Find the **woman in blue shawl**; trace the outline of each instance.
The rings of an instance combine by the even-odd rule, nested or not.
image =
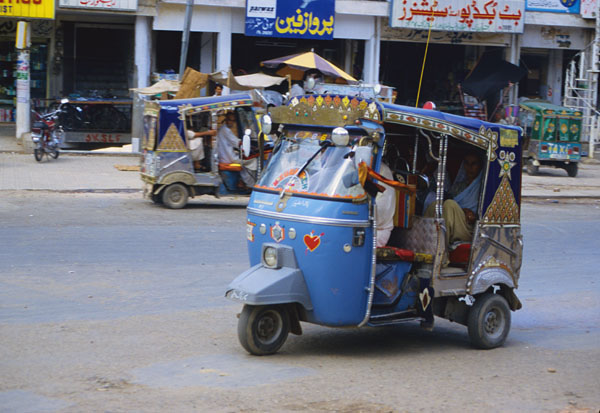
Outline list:
[[[474,153],[467,153],[462,163],[456,178],[449,191],[450,199],[443,202],[443,216],[446,226],[446,239],[449,245],[457,241],[464,241],[471,242],[473,234],[473,226],[477,218],[477,210],[481,188],[482,174],[483,165],[481,158]],[[435,203],[432,203],[427,209],[424,215],[428,217],[433,217],[435,212]]]

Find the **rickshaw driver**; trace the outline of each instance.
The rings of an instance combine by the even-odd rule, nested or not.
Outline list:
[[[236,151],[239,151],[240,139],[230,130],[234,127],[236,120],[235,114],[232,112],[227,112],[224,123],[219,129],[217,133],[217,151],[219,162],[227,164],[238,163],[243,166],[240,174],[244,184],[248,187],[254,186],[256,180],[249,171],[248,169],[256,170],[257,159],[253,159],[248,161],[243,161]]]
[[[476,153],[470,152],[465,155],[457,176],[449,192],[451,199],[444,201],[442,214],[446,225],[446,237],[447,245],[457,241],[463,241],[468,242],[472,241],[474,224],[477,219],[476,213],[478,204],[482,178],[483,161]],[[434,217],[435,213],[435,203],[431,203],[424,214],[425,217]]]

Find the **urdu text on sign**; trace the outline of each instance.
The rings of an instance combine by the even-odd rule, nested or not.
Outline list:
[[[335,8],[335,0],[247,0],[246,7],[246,22],[245,35],[252,36],[317,39],[328,40],[333,39]]]
[[[391,27],[431,30],[500,33],[523,33],[524,27],[524,20],[525,0],[474,0],[467,2],[460,0],[424,0],[420,2],[415,2],[407,0],[392,0],[390,23]]]

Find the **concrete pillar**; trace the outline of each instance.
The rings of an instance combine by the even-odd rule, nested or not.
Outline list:
[[[563,50],[559,49],[549,49],[548,70],[547,91],[547,95],[545,98],[552,103],[557,105],[561,105],[561,90],[563,79]]]
[[[219,33],[217,34],[216,55],[216,70],[227,72],[231,66],[232,19],[232,14],[229,8],[222,8],[220,18]],[[228,94],[230,89],[224,86],[223,94]]]
[[[135,87],[139,88],[150,86],[151,58],[152,43],[151,28],[151,18],[147,16],[136,16],[135,25],[135,58]]]
[[[214,33],[205,32],[201,34],[201,47],[199,52],[200,54],[200,72],[205,73],[212,73],[216,70],[215,67],[215,52],[216,34]],[[201,95],[205,97],[208,92],[208,88],[203,88],[201,91]]]
[[[511,63],[519,66],[520,62],[520,53],[521,35],[517,34],[512,34],[510,38],[510,43],[508,48],[506,51],[506,59]],[[509,90],[508,101],[509,105],[518,105],[518,84]]]
[[[344,40],[344,46],[343,67],[342,67],[345,72],[352,75],[352,67],[353,45],[353,40],[349,39],[345,39],[347,40]]]
[[[30,83],[30,52],[29,48],[31,43],[30,38],[31,23],[19,20],[17,31],[17,45],[16,47],[18,54],[16,69],[16,138],[18,142],[30,141],[31,106]]]
[[[365,41],[365,48],[363,70],[363,82],[370,84],[375,84],[379,82],[379,66],[380,44],[380,22],[379,18],[375,17],[373,18],[374,26],[374,33],[370,38]]]

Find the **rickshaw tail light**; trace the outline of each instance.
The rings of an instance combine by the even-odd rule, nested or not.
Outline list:
[[[543,152],[547,152],[548,148],[548,146],[546,145],[542,145],[541,147],[541,151]]]
[[[263,252],[263,261],[266,266],[270,268],[277,268],[278,260],[277,254],[277,250],[275,248],[271,247],[266,247]]]
[[[572,150],[574,153],[579,153],[579,147],[573,147]]]

